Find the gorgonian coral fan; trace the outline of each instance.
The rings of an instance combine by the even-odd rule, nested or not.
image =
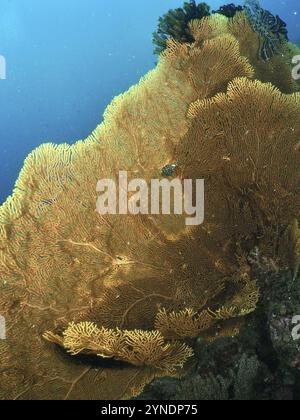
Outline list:
[[[266,258],[272,258],[280,268],[288,266],[296,273],[298,269],[298,228],[295,223],[300,210],[299,177],[300,94],[283,94],[269,83],[252,80],[260,71],[256,55],[246,56],[247,42],[254,43],[253,52],[259,41],[243,13],[237,13],[233,20],[220,15],[193,21],[188,24],[195,42],[188,44],[171,39],[156,68],[126,93],[115,99],[105,112],[104,121],[85,141],[77,142],[74,146],[46,144],[37,149],[27,158],[13,195],[0,209],[0,312],[7,320],[7,339],[0,341],[0,396],[4,399],[119,399],[137,395],[153,378],[165,375],[182,375],[192,362],[193,341],[198,335],[211,342],[219,337],[237,334],[243,317],[255,309],[260,294],[249,263],[249,256],[257,247]],[[97,181],[103,177],[117,179],[120,168],[126,168],[131,176],[149,180],[164,175],[162,168],[170,168],[176,161],[176,171],[167,171],[167,176],[195,179],[204,178],[206,183],[206,219],[202,226],[186,229],[182,216],[112,215],[102,216],[95,212]],[[285,57],[276,63],[287,79],[288,91],[296,90]],[[263,63],[266,78],[281,83],[275,76],[272,63]],[[287,237],[291,249],[287,255]]]
[[[291,68],[290,64],[294,55],[300,54],[299,48],[283,39],[278,46],[280,53],[274,55],[267,61],[262,60],[258,53],[260,49],[262,40],[261,36],[255,31],[254,31],[248,18],[245,13],[238,13],[234,18],[229,20],[228,25],[229,32],[234,36],[238,38],[240,50],[243,56],[247,57],[255,70],[255,78],[265,82],[270,82],[278,88],[284,93],[291,93],[299,90],[300,84],[291,77]]]
[[[169,10],[166,14],[159,18],[158,29],[153,35],[153,43],[156,45],[155,54],[161,54],[167,47],[168,40],[172,39],[177,41],[190,43],[194,41],[193,36],[188,25],[194,20],[199,20],[211,15],[210,10],[210,6],[204,2],[197,4],[195,0],[190,0],[189,2],[185,2],[182,8],[178,8],[173,10]],[[213,13],[217,13],[225,16],[231,18],[235,16],[237,12],[243,11],[243,6],[236,6],[231,3],[221,7],[216,11],[211,12]]]
[[[247,19],[251,25],[251,29],[259,36],[259,43],[257,51],[257,57],[262,61],[268,61],[274,56],[282,53],[282,46],[288,39],[287,27],[284,21],[277,15],[275,16],[260,6],[259,0],[246,0],[243,6],[237,6],[232,3],[221,6],[218,10],[211,12],[226,16],[228,18],[233,18],[239,13],[244,12]],[[182,42],[190,43],[194,41],[192,32],[189,24],[195,19],[202,19],[211,15],[209,6],[205,3],[196,4],[195,0],[191,0],[189,3],[185,3],[183,8],[171,10],[159,19],[158,29],[153,35],[153,41],[156,46],[155,53],[160,54],[166,49],[168,40],[173,39]]]

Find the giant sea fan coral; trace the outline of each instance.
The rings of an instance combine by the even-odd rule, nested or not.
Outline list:
[[[254,77],[264,82],[270,82],[278,88],[284,93],[289,93],[299,91],[300,87],[299,83],[293,79],[291,69],[292,57],[300,53],[299,48],[283,39],[278,45],[281,53],[273,55],[268,61],[261,60],[258,53],[261,43],[261,38],[258,32],[254,31],[245,12],[238,12],[233,19],[226,19],[219,15],[215,15],[209,18],[204,18],[199,21],[197,20],[190,22],[189,27],[195,41],[196,45],[202,45],[203,41],[218,36],[229,34],[238,40],[239,50],[243,57],[248,59],[254,70]]]
[[[29,399],[119,399],[138,394],[146,383],[163,374],[181,375],[185,371],[179,368],[192,352],[183,340],[200,335],[211,341],[220,336],[236,334],[240,325],[240,318],[254,310],[260,296],[247,261],[247,254],[257,245],[267,255],[280,259],[279,245],[286,229],[299,213],[298,151],[300,103],[299,94],[283,95],[270,85],[251,80],[255,70],[239,50],[239,37],[233,37],[232,24],[226,17],[215,16],[191,25],[196,35],[195,42],[189,45],[171,41],[157,68],[127,93],[115,99],[106,112],[104,121],[86,141],[70,146],[43,145],[28,157],[13,195],[0,210],[0,313],[6,317],[8,328],[7,340],[0,342],[0,398]],[[141,177],[147,180],[161,176],[162,168],[177,161],[176,177],[206,178],[206,221],[202,226],[186,230],[183,216],[101,216],[95,212],[96,186],[99,177],[117,179],[119,169],[128,169],[130,177]],[[141,343],[156,342],[168,362],[158,367],[155,350],[149,353],[141,351]],[[108,364],[106,358],[127,361],[131,365]],[[125,343],[125,355],[120,353],[119,340]],[[105,357],[85,358],[91,353]],[[60,347],[80,356],[71,356]],[[43,339],[44,333],[53,344]],[[240,28],[240,18],[234,29]]]

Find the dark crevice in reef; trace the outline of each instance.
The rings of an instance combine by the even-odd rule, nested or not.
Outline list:
[[[132,365],[125,362],[119,361],[112,359],[107,359],[101,358],[96,355],[88,355],[80,354],[76,356],[70,354],[66,352],[62,347],[56,346],[56,351],[59,356],[64,359],[68,361],[69,364],[74,364],[86,366],[92,369],[124,369],[132,369]]]
[[[292,320],[295,315],[300,314],[300,279],[294,280],[290,272],[284,272],[278,273],[270,272],[264,267],[260,267],[255,274],[260,286],[262,298],[256,311],[247,318],[239,336],[232,338],[224,338],[208,345],[199,337],[195,349],[197,364],[185,378],[179,380],[168,378],[163,378],[155,381],[146,387],[139,399],[192,400],[300,400],[300,340],[294,340],[292,336],[293,325]]]

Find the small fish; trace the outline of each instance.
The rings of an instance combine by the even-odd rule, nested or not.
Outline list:
[[[173,176],[175,172],[178,167],[178,164],[176,163],[172,164],[169,164],[164,167],[161,172],[162,175],[166,177],[171,177]]]

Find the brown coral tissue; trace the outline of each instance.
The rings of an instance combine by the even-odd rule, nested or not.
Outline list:
[[[126,93],[114,99],[104,115],[104,121],[87,139],[72,146],[46,144],[33,151],[26,160],[13,194],[0,209],[0,313],[6,320],[6,340],[0,340],[0,399],[88,399],[92,400],[125,399],[139,394],[145,385],[158,376],[182,376],[193,364],[193,342],[199,336],[209,341],[237,333],[243,318],[256,309],[260,293],[248,261],[255,249],[263,258],[275,261],[278,268],[289,267],[295,274],[299,268],[298,216],[300,208],[300,95],[288,64],[290,47],[287,42],[280,54],[267,63],[257,61],[258,38],[241,12],[231,19],[218,15],[192,22],[189,26],[195,42],[188,44],[170,40],[155,69]],[[200,226],[186,228],[182,216],[101,215],[95,211],[97,181],[102,178],[116,179],[121,168],[136,178],[148,180],[162,176],[162,169],[174,162],[178,164],[174,177],[205,180],[205,222]]]

